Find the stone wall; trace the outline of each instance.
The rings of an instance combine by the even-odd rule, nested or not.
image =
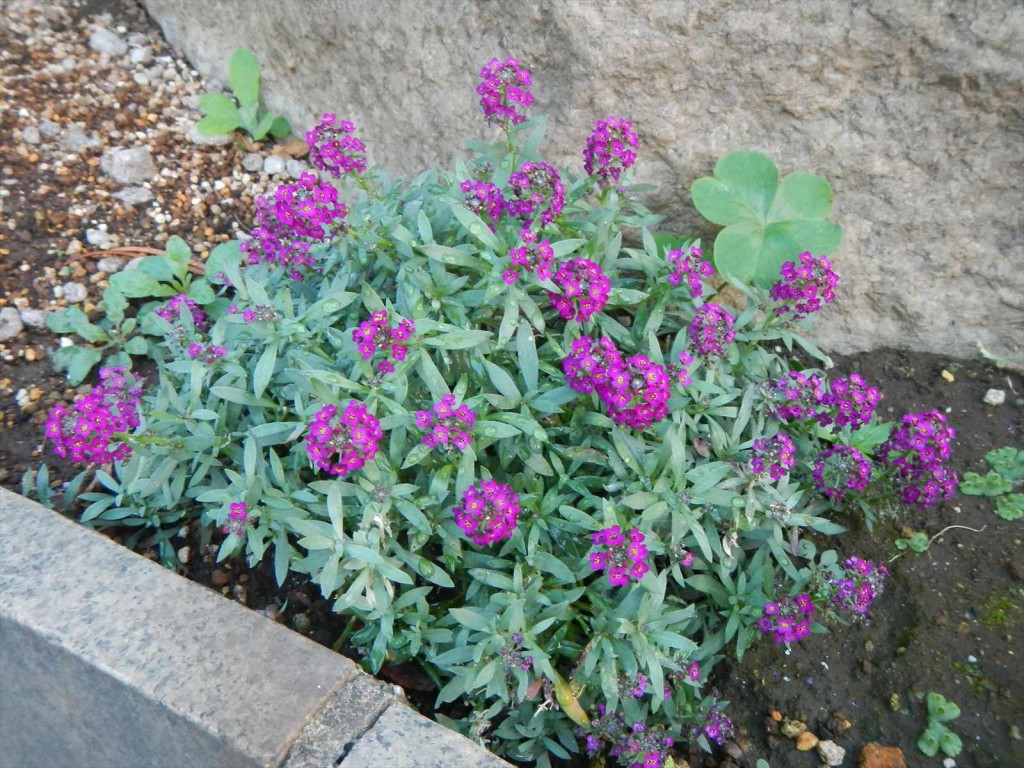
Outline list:
[[[589,2],[585,0],[319,0],[240,3],[234,0],[142,0],[172,42],[206,75],[223,78],[231,51],[242,44],[254,50],[263,66],[266,102],[304,128],[326,110],[354,120],[373,160],[405,176],[435,163],[447,168],[464,141],[487,132],[475,99],[476,72],[493,56],[517,55],[534,73],[535,110],[549,114],[548,158],[581,173],[581,148],[596,119],[612,114],[632,118],[642,140],[637,179],[659,186],[649,201],[679,233],[714,235],[693,211],[688,188],[695,178],[709,174],[717,157],[732,149],[758,149],[773,156],[783,173],[804,169],[827,177],[835,189],[835,214],[847,237],[834,257],[841,279],[839,302],[820,320],[817,340],[830,351],[847,352],[887,345],[975,357],[979,341],[992,352],[1024,360],[1024,8],[1018,0],[761,0],[642,0]]]

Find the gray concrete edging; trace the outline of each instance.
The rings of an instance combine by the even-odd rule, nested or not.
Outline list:
[[[509,765],[467,739],[419,715],[405,704],[400,690],[374,680],[351,661],[125,549],[101,535],[19,495],[0,488],[0,760],[5,768],[191,766],[215,767],[356,768],[385,765],[395,768],[500,768]]]

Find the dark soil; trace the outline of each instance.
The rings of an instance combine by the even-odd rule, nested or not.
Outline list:
[[[848,751],[844,765],[853,765],[864,743],[876,742],[901,748],[909,765],[941,765],[941,758],[925,758],[914,746],[927,721],[923,696],[934,690],[960,706],[963,715],[949,725],[964,741],[964,751],[955,761],[962,768],[1024,766],[1024,647],[1024,521],[1006,522],[995,515],[989,499],[960,495],[933,511],[879,521],[871,533],[857,520],[845,520],[852,532],[828,543],[844,557],[856,554],[874,562],[888,561],[893,574],[867,625],[834,626],[797,644],[789,654],[767,641],[756,645],[740,662],[726,661],[715,682],[739,729],[734,745],[710,759],[689,754],[691,766],[753,766],[759,756],[776,767],[810,768],[821,764],[816,751],[800,752],[781,734],[773,715],[804,722],[819,738],[832,738]],[[68,241],[81,238],[92,221],[75,217],[73,204],[87,198],[125,246],[153,246],[166,240],[169,227],[110,202],[102,181],[86,176],[96,164],[85,162],[81,168],[48,165],[13,145],[18,111],[34,89],[14,83],[46,57],[28,45],[7,54],[0,128],[5,177],[17,179],[14,194],[5,196],[0,241],[0,307],[22,299],[32,306],[53,307],[52,286],[69,279],[89,280],[94,302],[103,283],[91,256],[68,259]],[[894,419],[910,411],[942,409],[957,431],[952,463],[957,472],[986,472],[985,452],[1008,444],[1024,448],[1024,378],[980,361],[960,361],[930,354],[881,350],[837,359],[837,374],[857,371],[883,391],[882,415]],[[0,348],[0,484],[20,493],[22,475],[47,460],[54,488],[78,470],[43,454],[43,421],[50,406],[75,394],[45,358],[58,344],[52,333],[29,329]],[[324,644],[344,650],[347,621],[331,613],[329,604],[307,580],[292,575],[279,590],[267,565],[250,569],[240,560],[219,565],[194,526],[175,542],[179,572]],[[82,44],[92,13],[113,12],[112,23],[149,36],[160,47],[159,31],[130,0],[81,5],[75,14],[49,13],[50,30]],[[77,120],[98,131],[117,117],[110,107],[66,100],[56,85],[45,97],[59,106],[50,114],[57,122]],[[413,664],[384,669],[383,677],[405,687],[411,699],[429,714],[435,689],[428,677]],[[236,148],[189,147],[186,153],[193,174],[218,173],[241,157]],[[183,215],[173,229],[188,237],[202,230],[213,241],[229,236],[226,219],[209,222]],[[911,530],[935,535],[949,526],[965,526],[946,531],[925,553],[897,552],[893,540]],[[985,406],[982,399],[989,388],[1005,390],[1006,404]],[[100,150],[84,154],[83,160],[95,160]]]

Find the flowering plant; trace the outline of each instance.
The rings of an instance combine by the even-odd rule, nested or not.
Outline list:
[[[816,552],[804,534],[839,535],[838,515],[871,485],[919,504],[937,503],[951,488],[927,486],[948,433],[932,416],[922,446],[911,434],[921,420],[893,429],[876,421],[877,392],[855,377],[829,382],[826,372],[795,365],[793,350],[825,364],[827,359],[797,328],[833,297],[837,279],[828,261],[795,243],[768,286],[735,275],[736,251],[726,249],[724,279],[694,240],[650,232],[661,221],[639,203],[630,184],[639,143],[628,120],[599,120],[584,153],[586,176],[557,169],[539,155],[545,122],[525,117],[532,78],[519,61],[495,59],[482,70],[481,105],[504,141],[476,145],[478,156],[447,174],[429,170],[407,184],[363,169],[355,125],[330,116],[308,135],[321,170],[339,178],[338,186],[311,174],[259,201],[252,239],[218,247],[206,263],[205,293],[167,303],[147,319],[164,335],[157,376],[138,405],[138,418],[103,433],[91,460],[103,490],[82,494],[83,520],[97,526],[130,524],[151,532],[168,563],[174,561],[170,540],[185,520],[198,519],[219,540],[219,560],[243,553],[253,564],[271,555],[279,583],[292,571],[310,578],[348,621],[344,636],[370,670],[414,658],[439,682],[438,702],[464,700],[468,716],[445,722],[506,755],[542,765],[580,750],[606,750],[628,765],[661,766],[676,744],[725,742],[731,725],[706,676],[726,651],[741,654],[763,629],[790,643],[806,635],[814,610],[808,593]],[[794,233],[820,231],[832,191],[809,173],[765,184],[765,157],[743,152],[718,167],[731,195],[743,198],[747,178],[770,210],[777,186]],[[701,182],[710,209],[728,206]],[[74,414],[61,413],[53,423],[74,430]],[[739,300],[717,293],[728,281]],[[744,161],[764,172],[745,175]]]

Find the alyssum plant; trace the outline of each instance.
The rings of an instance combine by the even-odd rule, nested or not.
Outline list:
[[[531,101],[529,73],[513,58],[485,66],[478,89],[486,119],[505,134],[499,144],[474,144],[475,156],[451,173],[427,172],[406,184],[369,172],[352,124],[329,115],[306,136],[320,176],[309,174],[260,201],[251,240],[219,247],[207,263],[207,280],[216,293],[176,297],[147,320],[164,333],[158,380],[144,388],[126,369],[107,370],[92,395],[52,414],[46,431],[58,454],[89,463],[103,490],[81,495],[90,526],[132,526],[172,560],[171,537],[197,517],[223,559],[243,554],[253,563],[272,556],[279,581],[291,571],[308,576],[350,621],[340,643],[357,649],[369,669],[414,658],[439,683],[438,703],[463,699],[467,717],[444,721],[504,755],[548,766],[552,756],[607,750],[626,766],[660,767],[683,741],[725,741],[732,725],[705,683],[716,660],[770,632],[780,644],[800,640],[818,616],[840,609],[864,617],[885,573],[855,557],[839,567],[835,551],[819,555],[804,533],[840,534],[837,512],[872,493],[927,507],[951,494],[957,479],[943,467],[952,434],[940,413],[906,415],[900,424],[879,425],[873,411],[880,394],[856,375],[830,380],[822,370],[791,368],[793,344],[821,362],[824,357],[796,328],[833,298],[837,278],[825,256],[840,241],[826,181],[806,173],[780,179],[772,161],[756,153],[729,153],[693,190],[697,208],[724,228],[714,246],[714,268],[694,241],[649,232],[660,220],[638,204],[629,180],[639,141],[628,120],[599,120],[584,152],[586,175],[576,179],[539,155],[545,121],[524,118]],[[734,285],[737,298],[727,303],[711,285]]]

